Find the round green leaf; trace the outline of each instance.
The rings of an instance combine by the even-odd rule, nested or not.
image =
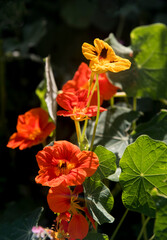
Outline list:
[[[155,186],[161,194],[167,195],[167,146],[164,142],[156,141],[145,135],[138,138],[135,142],[128,146],[123,155],[120,161],[120,166],[122,170],[120,177],[120,182],[123,188],[122,200],[124,205],[131,210],[139,212],[151,217],[155,217],[155,204],[150,194],[150,192]]]

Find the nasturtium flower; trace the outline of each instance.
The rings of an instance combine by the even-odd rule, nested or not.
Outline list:
[[[53,146],[47,146],[42,150],[37,153],[36,157],[38,165],[40,169],[38,173],[39,173],[35,179],[36,182],[42,184],[43,186],[56,187],[60,185],[65,186],[73,186],[80,185],[84,182],[85,178],[93,175],[97,169],[99,165],[99,161],[97,156],[94,152],[88,151],[80,151],[79,147],[67,141],[55,141]]]
[[[36,145],[43,142],[50,134],[55,128],[55,124],[52,122],[48,122],[49,117],[47,112],[41,108],[35,108],[28,111],[24,114],[18,116],[17,125],[16,127],[17,131],[16,133],[12,134],[7,145],[7,147],[11,148],[15,148],[19,147],[20,150]]]
[[[111,46],[102,40],[101,40],[98,38],[97,37],[94,41],[94,46],[88,43],[83,43],[82,48],[82,52],[86,59],[90,60],[90,62],[89,66],[94,73],[100,74],[109,71],[116,73],[121,71],[129,69],[131,65],[131,63],[128,59],[122,58],[116,55],[114,51]]]
[[[97,106],[94,105],[92,106],[87,107],[87,106],[89,99],[87,96],[88,96],[88,90],[84,89],[73,92],[66,92],[59,93],[56,99],[58,104],[63,108],[66,110],[59,110],[57,113],[57,115],[67,117],[71,117],[71,119],[78,121],[82,121],[91,117],[96,116],[97,112]],[[107,110],[101,107],[100,108],[100,112],[106,111]]]
[[[47,201],[50,209],[55,213],[61,213],[61,214],[69,212],[73,215],[79,213],[81,210],[86,215],[92,224],[94,228],[95,229],[96,229],[95,222],[89,212],[82,194],[80,198],[79,194],[82,193],[83,193],[83,189],[82,185],[78,185],[78,187],[77,185],[73,191],[70,188],[62,186],[54,187],[50,188],[47,197]]]
[[[80,89],[89,89],[90,79],[91,75],[91,71],[87,64],[83,62],[82,62],[79,67],[74,76],[73,79],[68,81],[63,85],[62,90],[64,92],[66,91],[71,92],[75,92]],[[103,74],[99,74],[99,78],[98,79],[99,83],[100,95],[100,101],[102,105],[103,101],[104,100],[108,100],[116,93],[119,88],[115,86],[111,83],[107,77],[106,73],[101,73]],[[97,105],[97,88],[96,88],[92,97],[91,101],[91,105]],[[92,83],[91,88],[92,89],[94,85],[96,80],[96,76],[95,75]]]

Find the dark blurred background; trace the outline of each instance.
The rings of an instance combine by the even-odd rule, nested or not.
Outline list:
[[[5,219],[12,221],[25,212],[30,211],[40,206],[44,206],[45,210],[43,216],[43,225],[51,224],[52,218],[52,214],[47,205],[46,196],[48,189],[36,184],[34,179],[37,174],[38,169],[35,157],[38,151],[42,149],[42,145],[35,146],[30,149],[21,151],[17,149],[13,150],[6,147],[9,138],[16,130],[17,117],[32,108],[40,106],[40,102],[35,93],[35,90],[44,77],[44,63],[42,59],[50,55],[55,78],[58,88],[61,89],[62,85],[68,80],[72,79],[75,72],[82,61],[86,61],[82,55],[81,48],[84,41],[93,44],[94,38],[105,39],[112,32],[120,42],[127,46],[130,45],[130,34],[131,30],[138,26],[151,24],[156,22],[167,23],[167,0],[161,0],[83,0],[0,0],[0,109],[0,140],[1,144],[0,151],[0,192],[1,198],[0,211],[0,222]],[[57,139],[64,139],[69,140],[74,131],[73,123],[68,119],[58,118],[57,126]],[[134,223],[129,226],[131,233],[130,239],[135,239],[133,234],[136,230],[135,220]],[[105,225],[105,231],[110,235],[115,226]],[[124,210],[123,205],[118,211],[113,214],[122,216]],[[120,240],[124,236],[120,236]]]

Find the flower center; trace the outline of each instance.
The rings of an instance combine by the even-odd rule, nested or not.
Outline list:
[[[88,118],[88,116],[86,114],[87,109],[85,108],[81,108],[83,109],[75,107],[74,106],[73,112],[74,116],[71,116],[71,119],[78,121],[82,121]]]
[[[67,175],[70,171],[72,169],[75,167],[75,164],[71,163],[67,162],[69,161],[63,160],[59,160],[58,164],[57,164],[55,172],[57,176],[62,175]]]
[[[37,129],[34,129],[32,133],[29,134],[28,138],[31,140],[35,140],[36,137],[40,134],[41,134],[41,130],[39,128],[35,128]]]
[[[103,48],[99,56],[99,60],[104,59],[106,59],[107,55],[107,53],[108,49],[104,48]]]

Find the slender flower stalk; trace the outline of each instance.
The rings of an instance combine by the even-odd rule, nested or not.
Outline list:
[[[139,234],[137,240],[140,240],[145,231],[146,226],[150,219],[150,217],[147,217],[144,223],[143,224],[143,225]]]
[[[77,138],[79,146],[80,146],[81,142],[81,132],[80,125],[79,121],[74,120],[76,130]]]
[[[88,97],[89,97],[91,89],[92,81],[93,83],[95,73],[93,72],[91,72],[90,81],[88,92]]]
[[[82,142],[85,137],[85,134],[88,122],[88,119],[86,119],[84,123],[83,131],[82,132],[81,140]],[[90,105],[93,94],[97,86],[97,81],[96,81],[93,87],[90,98],[88,102],[87,107],[91,106]],[[89,89],[91,89],[91,80],[90,83]],[[94,78],[94,75],[93,76]]]
[[[97,112],[96,119],[94,127],[92,139],[90,149],[91,152],[93,148],[93,145],[95,137],[96,130],[99,118],[100,112],[100,94],[99,85],[98,78],[98,74],[96,74],[96,78],[97,90],[97,103],[98,101]]]
[[[126,210],[120,221],[113,234],[112,235],[111,239],[109,240],[114,240],[116,235],[122,224],[129,210],[127,208]]]

